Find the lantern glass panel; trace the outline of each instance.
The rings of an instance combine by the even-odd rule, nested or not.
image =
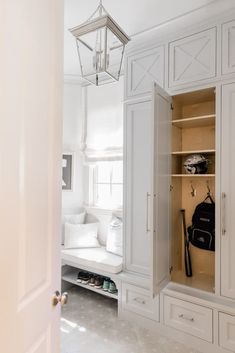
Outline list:
[[[105,70],[106,44],[105,46],[106,40],[106,29],[107,28],[103,27],[99,29],[88,33],[81,36],[77,39],[78,48],[82,73],[84,77],[92,75],[101,72]]]
[[[107,73],[108,73],[116,80],[120,79],[119,78],[124,50],[124,46],[123,44],[115,34],[108,28],[107,29],[107,58],[106,63],[107,61],[106,69]]]

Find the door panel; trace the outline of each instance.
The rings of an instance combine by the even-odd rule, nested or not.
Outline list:
[[[234,140],[235,133],[235,83],[231,84],[225,85],[222,88],[222,122],[221,161],[221,189],[222,193],[221,220],[221,295],[234,299],[235,299],[235,259],[234,255],[235,243],[235,233],[234,235],[235,223],[234,213],[235,205],[235,185],[234,181],[235,175],[235,165],[234,161],[235,139]]]
[[[60,238],[62,128],[63,46],[63,2],[59,0],[45,0],[34,2],[28,0],[16,1],[10,0],[0,5],[0,50],[1,54],[0,115],[1,122],[0,137],[0,223],[1,227],[0,274],[3,285],[1,298],[2,302],[0,313],[3,324],[0,335],[1,349],[6,353],[28,353],[37,352],[44,353],[59,352],[59,325],[60,307],[52,308],[51,299],[53,292],[60,288],[60,254],[59,250]],[[17,25],[17,31],[12,29]]]
[[[155,84],[153,94],[154,129],[154,177],[153,224],[154,229],[152,243],[152,291],[153,295],[158,294],[169,280],[169,270],[170,266],[169,255],[169,240],[170,208],[170,180],[171,160],[170,156],[171,148],[171,97],[157,85]]]
[[[152,126],[151,100],[139,100],[134,103],[126,104],[125,123],[125,174],[126,187],[125,204],[125,237],[126,259],[126,270],[133,271],[142,274],[149,274],[150,270],[150,253],[151,229],[150,224],[152,185],[152,158],[153,154],[152,141],[152,135],[153,131]]]

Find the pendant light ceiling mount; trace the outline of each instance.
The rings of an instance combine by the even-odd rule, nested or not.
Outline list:
[[[76,39],[78,53],[82,77],[87,80],[92,84],[99,85],[119,80],[123,58],[125,46],[129,41],[130,39],[104,8],[101,0],[96,10],[85,23],[84,23],[69,30]]]

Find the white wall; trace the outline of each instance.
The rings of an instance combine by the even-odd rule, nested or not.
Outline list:
[[[82,128],[82,90],[80,84],[74,83],[64,83],[64,111],[63,134],[63,152],[74,152],[74,168],[75,166],[74,175],[74,186],[73,191],[62,191],[62,211],[64,214],[73,213],[77,212],[83,205],[83,174],[82,157],[80,151]]]

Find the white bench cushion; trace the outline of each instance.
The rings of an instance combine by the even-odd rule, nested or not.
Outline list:
[[[70,261],[79,265],[91,267],[95,269],[103,271],[114,274],[118,273],[122,271],[122,264],[123,260],[120,256],[107,252],[105,248],[101,247],[102,248],[94,248],[72,249],[62,249],[61,254],[63,262]]]

